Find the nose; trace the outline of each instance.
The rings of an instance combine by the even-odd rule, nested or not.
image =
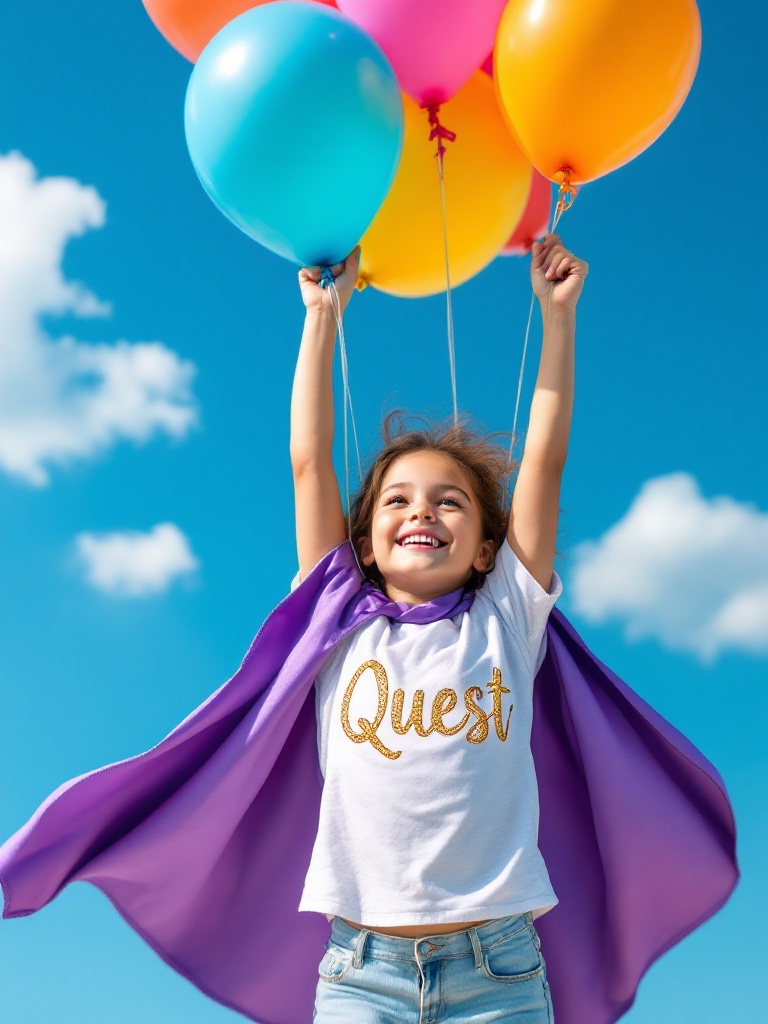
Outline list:
[[[412,509],[410,517],[412,521],[417,521],[420,519],[425,519],[434,521],[435,517],[434,513],[430,505],[425,502],[420,503],[415,503]]]

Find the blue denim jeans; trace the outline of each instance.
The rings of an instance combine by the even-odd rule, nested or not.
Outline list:
[[[355,928],[338,917],[334,918],[331,935],[321,960],[313,1020],[317,1024],[439,1024],[486,1024],[506,1022],[517,1024],[553,1024],[554,1017],[539,940],[530,913],[500,918],[467,930],[433,935],[426,939],[412,939],[387,935],[372,930]]]

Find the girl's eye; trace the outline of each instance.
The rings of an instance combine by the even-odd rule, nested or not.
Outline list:
[[[401,495],[394,495],[384,500],[384,506],[390,505],[396,503],[400,503],[407,504],[407,499]],[[440,498],[440,504],[448,503],[458,508],[461,507],[458,501],[449,497]]]

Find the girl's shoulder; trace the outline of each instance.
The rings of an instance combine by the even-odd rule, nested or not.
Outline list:
[[[545,629],[549,614],[562,593],[562,582],[557,572],[553,572],[549,591],[545,590],[529,572],[505,539],[497,553],[494,567],[478,591],[473,606],[477,615],[496,615],[514,631],[524,637],[532,645],[537,646]]]

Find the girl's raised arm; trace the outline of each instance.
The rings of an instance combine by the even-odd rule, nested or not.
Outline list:
[[[508,535],[509,543],[522,563],[545,590],[550,589],[555,557],[561,479],[566,459],[572,414],[574,387],[575,310],[589,266],[565,250],[558,235],[547,235],[543,243],[534,243],[532,255],[532,285],[541,305],[544,328],[541,361],[532,403],[524,451],[513,495]]]
[[[339,488],[332,460],[334,421],[332,375],[336,322],[329,290],[319,287],[320,271],[317,267],[299,270],[299,283],[306,308],[305,322],[294,379],[291,404],[290,451],[294,482],[296,535],[300,575],[303,580],[321,558],[345,540],[346,528]],[[359,246],[344,262],[333,269],[341,310],[345,309],[357,279],[360,251]]]

